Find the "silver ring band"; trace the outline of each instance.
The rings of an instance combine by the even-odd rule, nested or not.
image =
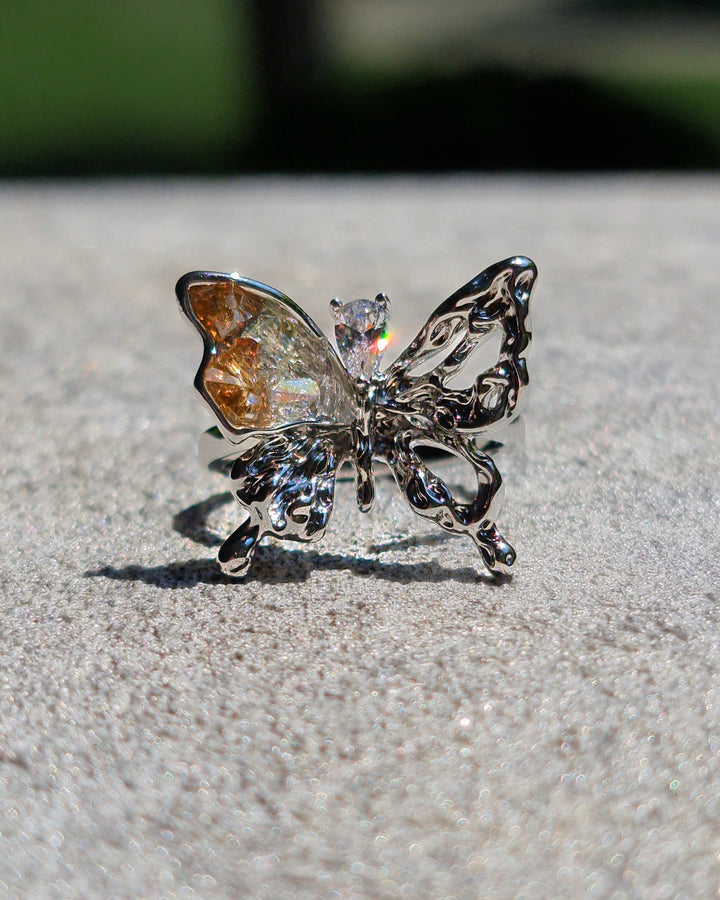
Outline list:
[[[243,445],[228,439],[217,426],[212,426],[201,434],[198,443],[198,455],[202,465],[211,471],[228,474],[235,459],[241,454]],[[499,431],[495,437],[485,435],[481,438],[475,441],[475,447],[480,452],[495,458],[502,452],[524,446],[525,439],[525,425],[523,417],[519,417]],[[448,455],[438,451],[438,459]]]

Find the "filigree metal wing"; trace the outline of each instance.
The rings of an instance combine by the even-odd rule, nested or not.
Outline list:
[[[254,435],[241,445],[230,471],[231,489],[236,499],[247,512],[247,518],[224,543],[218,553],[218,560],[224,572],[237,576],[245,574],[258,541],[265,535],[299,541],[314,542],[323,538],[333,507],[336,473],[342,462],[351,455],[352,443],[349,429],[326,425],[297,425],[285,427],[278,432]]]
[[[441,441],[429,439],[427,433],[410,427],[404,427],[395,432],[393,437],[385,441],[381,452],[391,471],[404,498],[415,513],[434,522],[447,532],[470,537],[480,552],[485,566],[494,574],[507,574],[515,559],[515,551],[500,533],[495,522],[502,500],[502,479],[492,459],[478,450],[470,439],[464,436],[446,437]],[[418,450],[429,446],[442,450],[468,462],[475,473],[476,483],[475,495],[468,501],[457,500],[446,483],[426,465]]]
[[[530,294],[537,275],[535,264],[525,257],[513,257],[489,267],[452,295],[435,311],[421,331],[385,374],[383,388],[389,406],[421,428],[476,435],[501,422],[509,423],[519,412],[519,403],[528,381],[525,353],[531,340],[528,319]],[[475,350],[492,338],[498,330],[502,334],[497,362],[477,376],[472,387],[463,390],[453,389],[449,384],[460,372]],[[438,364],[428,368],[435,358]]]
[[[225,573],[242,576],[248,568],[256,543],[265,535],[301,541],[318,541],[323,535],[332,511],[336,471],[352,450],[352,430],[358,414],[354,387],[334,350],[312,320],[285,295],[266,285],[235,275],[193,271],[179,280],[176,291],[183,311],[203,336],[204,354],[194,384],[219,420],[218,441],[210,432],[209,441],[223,445],[221,453],[233,464],[230,473],[232,492],[248,516],[222,546],[217,557]]]
[[[528,381],[525,355],[531,339],[528,320],[530,295],[537,273],[534,264],[525,257],[514,257],[491,266],[451,296],[434,313],[419,334],[381,378],[377,419],[376,454],[387,462],[406,501],[417,514],[431,520],[448,532],[468,535],[475,542],[489,571],[506,575],[515,559],[515,551],[499,532],[495,523],[502,494],[502,479],[491,457],[479,449],[477,437],[496,436],[498,426],[513,421],[519,413],[519,404]],[[470,464],[477,476],[476,494],[468,503],[456,500],[447,484],[426,465],[418,449],[428,446],[440,448]],[[478,375],[469,389],[455,389],[448,384],[470,360],[474,351],[500,331],[500,347],[497,361]]]

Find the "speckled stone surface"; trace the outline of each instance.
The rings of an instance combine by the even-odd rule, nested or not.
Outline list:
[[[11,897],[494,898],[694,898],[715,896],[720,878],[720,350],[720,179],[476,179],[455,180],[189,182],[0,186],[1,442],[0,894]],[[380,479],[377,510],[365,517],[355,509],[352,483],[340,483],[331,531],[319,546],[263,546],[245,583],[230,583],[214,567],[214,551],[237,517],[221,477],[203,470],[196,459],[196,435],[212,422],[190,386],[200,357],[200,338],[181,319],[172,293],[176,277],[192,269],[236,270],[286,291],[330,333],[329,299],[390,294],[397,352],[440,301],[489,263],[518,252],[539,263],[526,448],[506,457],[507,493],[500,524],[520,554],[512,582],[494,585],[479,572],[470,542],[441,534],[406,511],[389,480]]]

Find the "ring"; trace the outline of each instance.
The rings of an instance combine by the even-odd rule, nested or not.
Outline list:
[[[518,420],[528,386],[529,302],[538,271],[531,260],[518,255],[489,267],[442,302],[406,349],[383,371],[379,365],[388,341],[389,298],[379,293],[375,300],[331,301],[337,353],[311,318],[279,290],[233,273],[190,272],[177,281],[176,292],[182,311],[201,334],[205,351],[194,384],[219,422],[200,437],[200,456],[206,466],[229,473],[232,492],[246,516],[217,552],[224,573],[239,578],[247,573],[257,544],[265,536],[307,542],[322,539],[331,516],[337,472],[345,462],[353,466],[358,506],[365,513],[372,508],[375,495],[374,459],[386,464],[410,509],[447,532],[470,536],[490,573],[508,575],[516,553],[496,527],[503,482],[490,452],[507,440],[508,426]],[[440,452],[467,461],[478,481],[470,499],[454,497],[448,485],[425,464],[429,454]],[[469,389],[451,385],[478,348],[500,333],[498,359],[478,373]]]
[[[240,453],[240,446],[225,437],[217,426],[212,426],[201,434],[198,443],[198,456],[202,465],[212,471],[227,475],[231,470],[234,462]],[[476,449],[496,458],[500,451],[509,447],[523,444],[525,435],[523,418],[519,416],[502,429],[502,433],[493,438],[476,442]],[[439,450],[434,453],[430,451],[426,456],[429,458],[445,459],[448,455]]]

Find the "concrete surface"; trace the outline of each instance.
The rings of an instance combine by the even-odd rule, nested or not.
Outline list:
[[[715,896],[720,882],[720,551],[718,533],[720,434],[720,179],[477,179],[5,185],[0,188],[2,472],[0,715],[0,894],[11,897],[494,898],[695,898]],[[470,542],[440,534],[405,510],[391,483],[381,481],[376,511],[361,517],[349,481],[340,484],[331,531],[321,545],[263,547],[245,584],[224,580],[212,561],[218,541],[237,517],[221,478],[198,466],[195,438],[211,421],[191,389],[201,341],[174,308],[173,282],[191,268],[236,270],[285,290],[329,330],[328,299],[390,293],[398,351],[440,301],[486,265],[515,252],[538,262],[531,375],[534,385],[525,453],[507,457],[507,496],[500,524],[519,550],[515,578],[498,586],[479,573]]]

